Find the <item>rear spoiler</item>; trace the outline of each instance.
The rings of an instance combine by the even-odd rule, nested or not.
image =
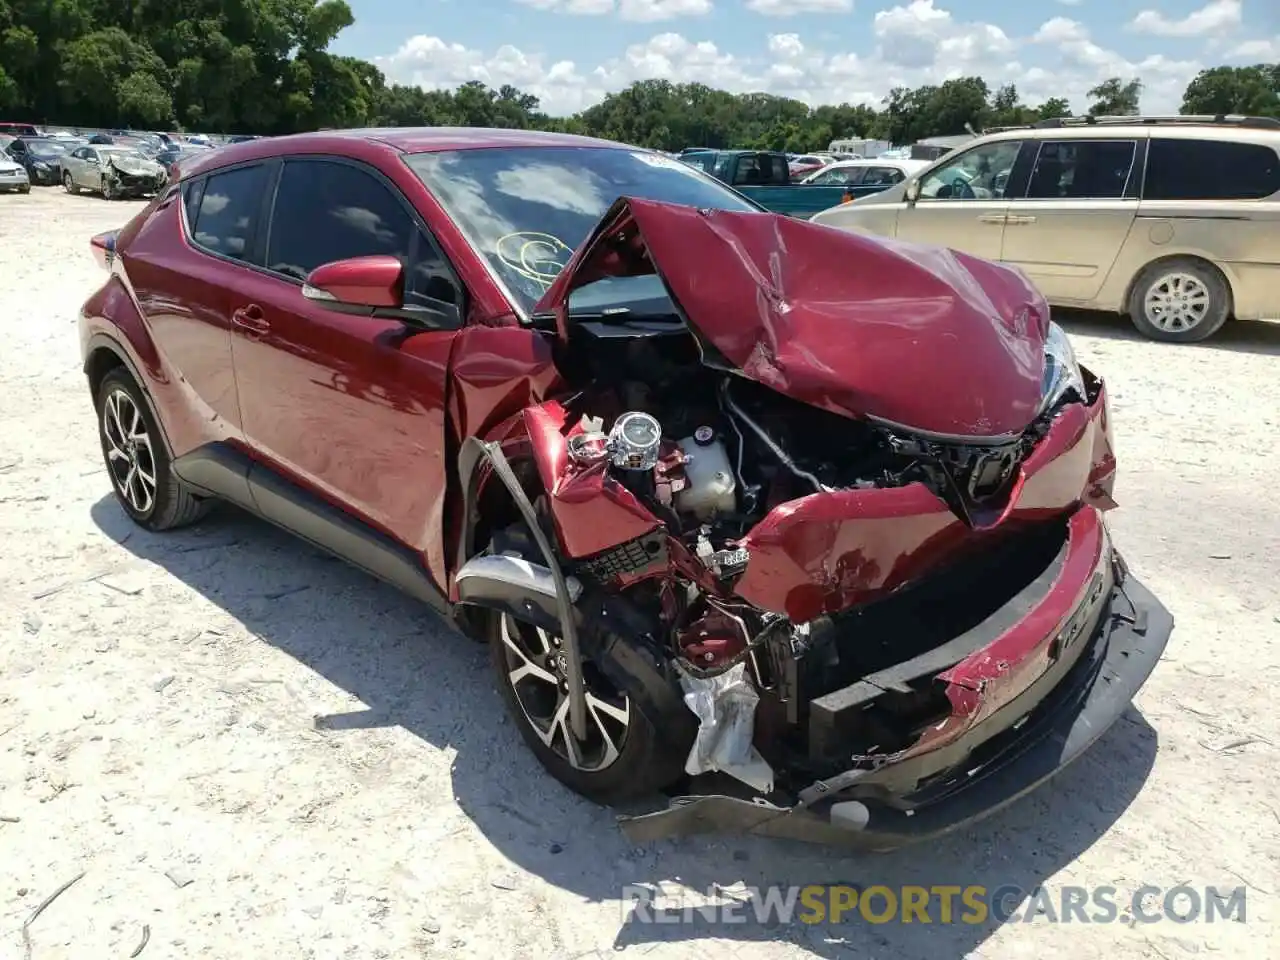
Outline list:
[[[118,230],[111,230],[92,236],[90,242],[92,252],[99,265],[105,269],[110,270],[115,257]]]

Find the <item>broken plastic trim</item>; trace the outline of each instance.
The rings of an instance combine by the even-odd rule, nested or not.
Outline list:
[[[464,482],[469,486],[474,480],[474,470],[480,459],[488,459],[496,475],[503,483],[530,529],[531,534],[543,554],[546,568],[550,571],[556,594],[556,608],[566,660],[563,670],[568,688],[570,730],[577,737],[584,740],[587,731],[586,706],[581,656],[569,586],[555,555],[554,549],[539,526],[535,511],[499,445],[470,437],[462,445],[459,456],[460,467],[471,466],[461,471]],[[472,506],[469,496],[464,508],[469,512]]]

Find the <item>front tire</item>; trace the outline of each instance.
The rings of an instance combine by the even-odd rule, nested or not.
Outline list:
[[[170,459],[154,415],[136,382],[121,368],[106,374],[98,388],[96,400],[100,440],[105,464],[118,502],[130,519],[145,529],[158,532],[178,528],[196,522],[208,512],[211,502],[196,497],[172,472]]]
[[[63,183],[65,191],[69,194],[75,195],[79,193],[79,189],[76,185],[70,172],[64,172],[63,177]]]
[[[108,201],[116,200],[117,196],[117,192],[109,179],[104,176],[101,182],[101,192],[104,199]]]
[[[578,742],[569,728],[567,690],[557,664],[559,637],[505,614],[493,613],[487,616],[492,664],[506,705],[524,740],[546,770],[569,789],[597,803],[611,805],[652,795],[682,777],[685,756],[664,747],[649,721],[636,704],[637,691],[617,690],[592,663],[585,664],[588,737]]]
[[[1189,258],[1176,258],[1148,266],[1139,276],[1130,294],[1129,313],[1134,326],[1145,336],[1153,340],[1176,343],[1191,343],[1202,342],[1217,333],[1227,320],[1231,309],[1230,290],[1222,274],[1207,263]]]

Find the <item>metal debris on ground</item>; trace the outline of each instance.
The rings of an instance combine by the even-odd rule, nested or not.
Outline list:
[[[29,929],[36,919],[60,896],[81,879],[85,876],[86,871],[82,871],[64,883],[56,889],[39,904],[35,908],[23,924],[21,930],[24,946],[25,960],[31,960],[33,946],[30,937]]]

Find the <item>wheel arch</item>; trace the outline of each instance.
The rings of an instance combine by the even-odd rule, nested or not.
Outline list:
[[[1127,283],[1122,301],[1123,311],[1126,315],[1130,314],[1134,295],[1142,278],[1156,267],[1178,261],[1191,262],[1209,269],[1220,277],[1223,281],[1228,297],[1227,312],[1228,318],[1234,316],[1236,294],[1234,277],[1220,265],[1204,254],[1190,251],[1165,254],[1148,261],[1136,270]]]
[[[105,333],[99,332],[91,335],[86,343],[84,354],[83,371],[88,381],[93,401],[96,407],[102,382],[114,370],[123,369],[138,387],[158,427],[160,438],[168,455],[173,458],[173,449],[164,423],[147,381],[127,348],[119,341]]]

